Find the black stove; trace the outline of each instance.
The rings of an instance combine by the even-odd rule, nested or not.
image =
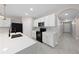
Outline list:
[[[46,28],[40,28],[40,31],[36,31],[36,40],[40,42],[44,42],[42,40],[43,34],[42,36],[42,32],[45,32],[46,30]]]

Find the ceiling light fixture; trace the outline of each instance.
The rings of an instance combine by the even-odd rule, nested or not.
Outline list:
[[[65,15],[68,15],[68,13],[65,13]]]
[[[30,14],[26,13],[25,13],[26,16]]]
[[[4,16],[0,15],[0,19],[4,19]]]
[[[8,49],[9,48],[4,48],[3,50],[5,53]]]
[[[30,7],[30,11],[33,11],[35,9],[31,8]]]

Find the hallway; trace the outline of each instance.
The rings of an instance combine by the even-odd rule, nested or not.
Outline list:
[[[59,41],[60,41],[58,45],[57,46],[53,48],[44,44],[42,44],[39,42],[35,44],[28,48],[26,48],[16,53],[19,54],[78,54],[79,52],[79,40],[74,39],[72,35],[68,33],[64,33],[60,39]]]

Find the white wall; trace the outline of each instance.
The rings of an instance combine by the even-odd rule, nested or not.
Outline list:
[[[72,23],[72,34],[75,39],[76,36],[76,20],[73,20]]]
[[[75,26],[76,38],[79,39],[79,18],[77,18],[75,22],[76,22],[75,25]]]
[[[30,17],[24,17],[22,18],[23,28],[23,33],[28,36],[31,37],[32,37],[32,31],[33,23],[33,19]]]
[[[56,25],[56,26],[59,38],[62,34],[63,32],[63,22],[62,24],[57,16],[56,20],[57,18],[56,22],[57,20]]]
[[[10,16],[12,24],[13,23],[22,23],[22,17],[16,16]]]

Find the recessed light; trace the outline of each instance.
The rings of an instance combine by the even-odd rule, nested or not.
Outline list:
[[[25,13],[25,15],[30,15],[27,13]]]
[[[0,19],[4,19],[4,16],[0,16]]]
[[[30,7],[30,11],[33,11],[35,9],[31,8]]]
[[[65,15],[68,15],[68,13],[65,13]]]
[[[3,50],[4,52],[8,50],[8,48],[4,48]]]

